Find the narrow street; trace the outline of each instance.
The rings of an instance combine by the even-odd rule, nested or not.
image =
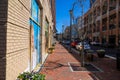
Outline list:
[[[94,56],[94,60],[92,62],[88,62],[90,63],[97,67],[97,68],[101,70],[99,71],[73,71],[71,65],[70,67],[70,63],[81,63],[80,58],[80,56],[78,54],[74,53],[69,53],[66,48],[61,45],[62,44],[57,43],[55,47],[55,51],[51,54],[50,53],[44,64],[40,73],[42,73],[46,75],[46,80],[119,80],[120,74],[120,73],[116,68],[116,61],[112,59],[106,57],[104,58],[98,58],[95,54]]]

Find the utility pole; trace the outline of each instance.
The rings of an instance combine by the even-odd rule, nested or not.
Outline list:
[[[71,38],[72,34],[71,35],[72,23],[72,19],[73,13],[73,9],[71,9],[70,11],[69,9],[70,17],[70,50],[69,50],[71,53],[71,42],[72,42]]]

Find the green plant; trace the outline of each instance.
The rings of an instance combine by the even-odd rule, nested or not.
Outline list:
[[[45,80],[45,75],[37,73],[38,74],[34,74],[32,78],[34,79],[32,80]]]
[[[16,78],[24,80],[29,80],[29,78],[33,75],[31,73],[27,72],[23,72],[22,74],[18,74],[20,75]]]
[[[44,74],[34,73],[26,72],[21,73],[23,74],[18,74],[20,75],[16,78],[19,80],[45,80],[45,75]]]

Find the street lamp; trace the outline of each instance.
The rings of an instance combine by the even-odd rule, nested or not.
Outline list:
[[[64,39],[64,25],[62,25],[62,42]]]
[[[72,27],[72,22],[73,10],[69,10],[70,15],[70,45],[72,41],[71,38],[72,38],[71,35],[72,36],[71,32],[72,33],[71,31]],[[71,50],[71,44],[70,46],[70,52]]]

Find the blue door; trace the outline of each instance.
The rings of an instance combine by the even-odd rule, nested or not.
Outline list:
[[[39,15],[40,10],[38,5],[36,1],[37,0],[32,0],[31,9],[31,17],[30,24],[32,28],[33,31],[30,31],[34,33],[32,34],[33,36],[33,40],[32,38],[33,44],[32,42],[33,46],[32,57],[32,61],[33,69],[34,69],[36,65],[40,63],[41,59],[41,39],[40,32],[41,34],[41,29],[40,25],[37,25],[41,22],[40,21],[39,17],[40,19],[40,13]]]

